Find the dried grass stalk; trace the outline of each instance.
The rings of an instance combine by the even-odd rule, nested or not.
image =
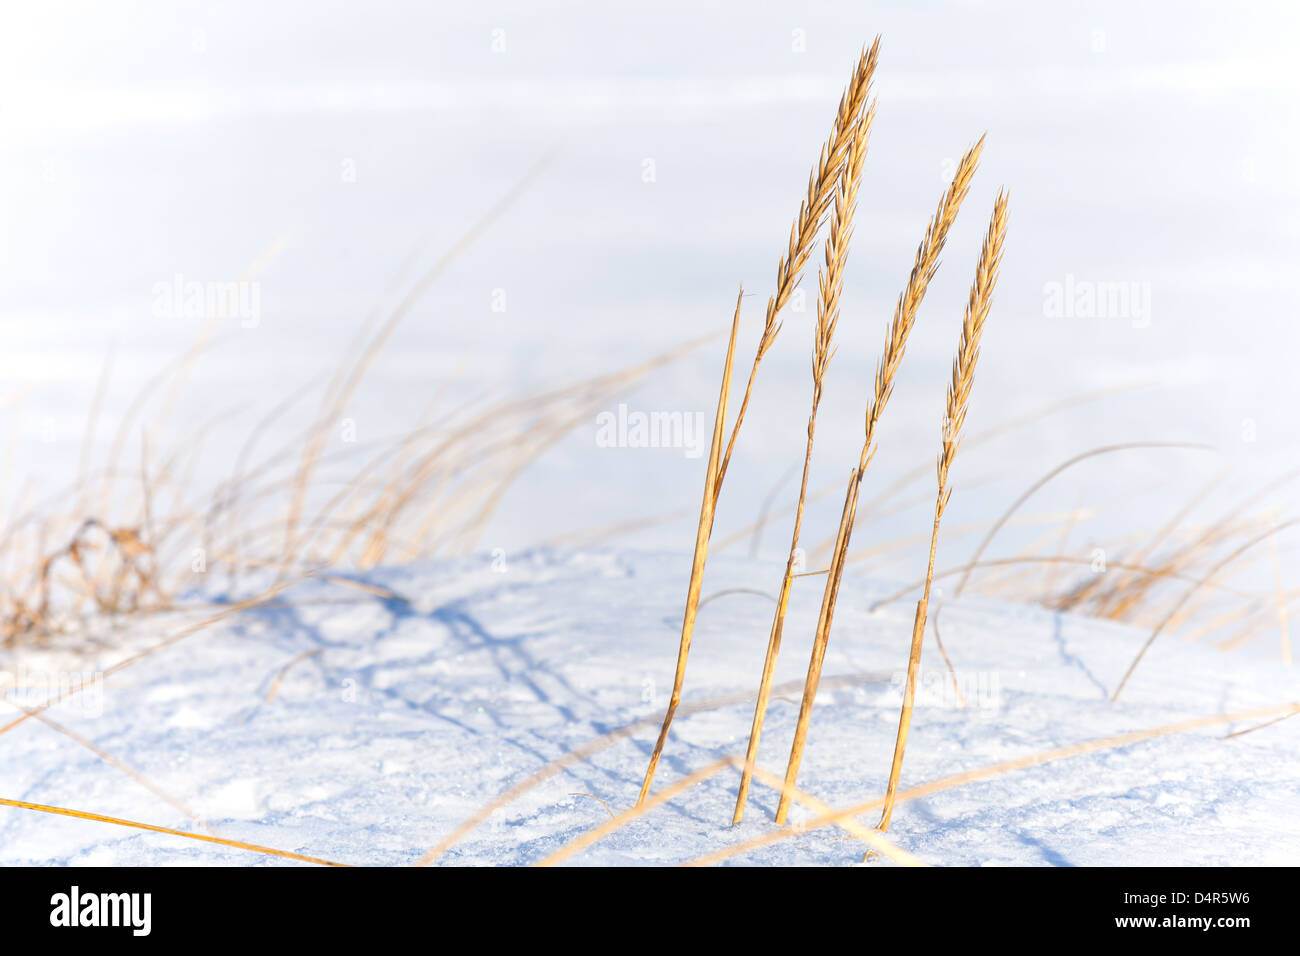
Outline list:
[[[170,835],[203,842],[289,859],[326,866],[343,868],[346,864],[245,842],[201,834],[84,811],[9,799],[0,797],[0,806],[24,809]]]
[[[949,472],[960,445],[985,323],[990,310],[1001,259],[1007,220],[1007,195],[1004,190],[998,195],[980,256],[975,279],[971,287],[947,397],[942,446],[937,465],[938,488],[929,548],[926,582],[916,610],[903,700],[896,742],[879,829],[887,831],[896,798],[913,706],[931,588],[938,534],[942,517],[951,496]]]
[[[732,822],[741,823],[757,756],[776,663],[780,647],[806,500],[817,413],[823,393],[824,381],[833,350],[833,338],[840,312],[840,299],[852,226],[874,113],[874,103],[858,123],[843,170],[832,216],[830,232],[825,245],[825,264],[819,275],[819,298],[812,364],[813,391],[801,480],[790,547],[769,638],[742,776]]]
[[[679,704],[698,606],[713,517],[722,441],[728,402],[743,291],[743,287],[738,294],[715,416],[710,454],[703,493],[691,574],[686,602],[672,693],[659,736],[647,768],[637,803],[641,804],[646,798],[676,710]]]
[[[847,539],[855,517],[862,472],[856,468],[850,475],[831,567],[828,573],[800,708],[794,740],[775,819],[780,825],[785,822],[791,800],[790,796],[796,788],[798,769],[806,742],[812,707],[819,683],[843,569],[843,563],[847,553]]]
[[[805,744],[841,579],[853,528],[858,491],[864,473],[874,449],[875,430],[889,398],[919,306],[938,267],[941,252],[974,176],[984,141],[984,136],[962,156],[950,186],[943,196],[920,244],[906,285],[899,297],[876,374],[873,394],[866,413],[865,436],[857,467],[850,474],[846,497],[824,593],[794,739],[786,773],[787,794],[794,787]],[[776,821],[784,824],[790,801],[783,794],[776,815]]]

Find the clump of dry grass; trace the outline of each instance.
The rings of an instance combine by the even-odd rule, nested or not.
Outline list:
[[[855,521],[858,495],[863,475],[874,453],[875,431],[893,390],[894,381],[921,303],[939,264],[941,252],[974,176],[984,141],[982,136],[962,157],[918,248],[908,280],[897,302],[882,355],[877,367],[873,392],[867,408],[864,441],[856,468],[850,473],[840,522],[825,587],[798,719],[785,777],[788,788],[794,786],[805,745],[843,571]],[[783,794],[776,815],[777,823],[784,823],[789,806],[789,796]]]
[[[873,104],[858,122],[841,176],[825,250],[825,264],[819,275],[819,295],[812,363],[813,393],[808,421],[806,443],[791,540],[770,633],[733,820],[736,824],[742,820],[751,778],[754,770],[774,672],[780,648],[799,543],[813,449],[817,413],[822,399],[825,378],[833,351],[833,339],[840,312],[839,304],[858,195],[874,113]]]
[[[653,369],[680,357],[694,342],[639,365],[544,393],[454,408],[410,432],[374,442],[327,450],[320,458],[324,478],[308,489],[306,517],[292,533],[284,525],[285,501],[297,494],[297,479],[292,470],[296,441],[244,466],[210,490],[206,505],[193,504],[205,491],[190,491],[194,479],[177,476],[178,454],[126,477],[127,493],[108,496],[65,491],[10,518],[0,537],[5,582],[0,598],[0,646],[13,646],[78,631],[86,613],[129,615],[183,611],[199,605],[188,593],[222,578],[231,593],[262,586],[267,574],[282,578],[305,571],[357,573],[382,562],[471,551],[507,489],[530,462]],[[96,502],[109,510],[86,515],[64,511],[70,501]],[[91,471],[86,484],[113,484],[113,475]],[[299,441],[308,445],[318,440],[313,427]],[[286,557],[284,541],[295,542]]]
[[[779,315],[796,287],[832,199],[865,108],[878,58],[880,41],[878,36],[870,48],[862,52],[840,101],[831,134],[821,150],[790,233],[787,251],[778,261],[776,290],[767,303],[763,330],[726,449],[719,460],[710,457],[686,603],[673,688],[658,739],[649,759],[637,803],[646,800],[680,699],[698,605],[703,572],[717,503],[727,470],[749,403],[760,364],[780,331]],[[735,350],[735,322],[728,350],[728,361],[714,426],[716,436],[725,425],[726,395],[730,386],[731,352]]]
[[[1251,570],[1256,562],[1272,557],[1278,536],[1293,527],[1266,499],[1300,475],[1300,470],[1291,470],[1244,494],[1235,506],[1207,522],[1193,514],[1223,477],[1218,476],[1194,493],[1155,529],[1139,529],[1116,540],[1094,539],[1084,554],[1068,554],[1065,540],[1076,524],[1073,511],[1059,522],[1059,545],[1055,554],[1041,554],[1028,550],[1011,557],[984,557],[998,533],[1009,526],[1029,498],[1074,467],[1111,454],[1151,450],[1214,452],[1213,446],[1185,441],[1136,441],[1101,446],[1071,456],[1035,481],[986,529],[971,558],[962,566],[935,573],[935,579],[958,575],[954,597],[975,584],[981,592],[1037,604],[1049,609],[1099,617],[1166,634],[1185,627],[1184,640],[1214,639],[1221,650],[1233,650],[1271,628],[1277,631],[1283,664],[1288,660],[1287,610],[1299,592],[1285,590],[1276,560],[1269,570],[1273,587],[1266,592],[1229,583],[1228,574]],[[1032,568],[1047,565],[1061,571],[1045,579]],[[895,600],[925,583],[921,580],[879,603]],[[987,581],[988,573],[1003,568],[994,591]],[[1069,568],[1080,568],[1077,575],[1068,575]],[[1268,542],[1269,551],[1255,546]],[[1251,506],[1264,509],[1251,515]]]
[[[1001,260],[1007,221],[1007,194],[1001,191],[996,201],[971,289],[963,323],[958,351],[948,389],[941,451],[937,461],[937,492],[924,590],[916,609],[900,720],[883,811],[879,825],[880,830],[887,830],[895,801],[910,723],[927,616],[940,522],[951,496],[949,473],[960,445],[984,328],[991,306]]]
[[[758,368],[780,327],[775,317],[793,289],[799,270],[809,255],[812,239],[832,194],[832,184],[838,182],[839,195],[827,245],[826,266],[821,274],[818,319],[813,358],[814,394],[794,536],[766,654],[745,767],[754,766],[773,669],[779,647],[801,521],[817,404],[832,350],[831,343],[839,312],[839,297],[860,168],[874,110],[866,105],[879,51],[879,38],[863,53],[841,100],[832,134],[822,150],[791,233],[788,252],[778,263],[777,293],[769,299],[764,330],[727,449],[716,469],[710,463],[685,612],[672,696],[640,790],[638,805],[646,800],[680,697],[699,598],[700,586],[716,503]],[[801,755],[855,515],[858,489],[873,450],[875,430],[888,399],[920,304],[937,269],[942,248],[970,186],[984,141],[982,137],[962,158],[917,251],[908,282],[899,298],[866,417],[866,436],[857,467],[851,473],[825,593],[787,777],[777,817],[783,821]],[[750,776],[743,770],[734,818],[741,820]],[[719,402],[719,416],[725,412],[725,392],[730,382],[724,379],[724,399]],[[715,419],[715,434],[722,425]]]
[[[428,287],[534,180],[544,164],[538,164],[404,291],[406,269],[359,330],[352,347],[320,397],[320,409],[302,430],[283,425],[287,440],[265,452],[258,447],[267,433],[316,389],[317,382],[290,394],[252,425],[226,479],[195,487],[205,443],[213,429],[239,425],[239,409],[224,409],[205,422],[179,430],[165,427],[190,372],[216,337],[219,315],[204,325],[190,349],[156,373],[128,404],[101,466],[92,468],[91,436],[102,415],[112,353],[96,384],[76,479],[42,501],[20,493],[0,526],[0,649],[82,633],[89,614],[136,615],[205,610],[216,580],[224,578],[228,598],[262,592],[269,578],[282,581],[307,572],[345,586],[356,586],[348,577],[382,562],[471,552],[507,490],[532,461],[643,377],[716,336],[703,336],[625,369],[526,395],[500,397],[478,392],[457,405],[436,394],[417,427],[368,442],[339,442],[336,432],[349,404],[396,328]],[[139,435],[141,451],[137,469],[122,466],[125,449]]]
[[[65,589],[76,596],[74,614],[86,605],[103,614],[131,613],[149,608],[152,599],[158,608],[165,606],[168,600],[159,583],[153,549],[141,540],[139,528],[107,527],[91,516],[79,524],[66,544],[40,557],[31,588],[24,591],[6,589],[0,609],[0,647],[11,646],[31,637],[43,635],[62,625],[71,611],[59,598]]]
[[[1178,599],[1154,628],[1133,659],[1110,697],[1112,701],[1118,700],[1141,661],[1159,636],[1166,629],[1186,603],[1203,587],[1211,582],[1229,565],[1260,543],[1273,539],[1278,532],[1300,524],[1300,518],[1294,518],[1280,524],[1274,523],[1262,533],[1250,538],[1214,564],[1209,571]]]
[[[778,263],[777,291],[768,301],[764,328],[729,441],[719,461],[718,445],[724,425],[735,341],[735,320],[714,425],[714,443],[709,460],[671,698],[639,792],[637,807],[645,803],[680,700],[718,496],[750,398],[759,365],[781,328],[776,316],[794,288],[832,194],[831,183],[838,183],[819,283],[819,301],[813,348],[813,393],[791,541],[768,640],[732,822],[741,822],[756,761],[776,662],[780,649],[806,500],[817,413],[831,356],[856,199],[875,107],[866,105],[879,51],[879,38],[863,53],[840,102],[831,136],[823,147],[792,230],[786,255]],[[983,146],[983,136],[962,157],[917,250],[911,272],[897,302],[867,408],[864,440],[856,467],[850,473],[831,558],[791,753],[776,815],[777,823],[784,821],[797,778],[854,524],[862,476],[874,453],[876,429],[890,396],[920,305],[939,266],[941,252],[970,187]],[[997,250],[985,249],[963,332],[961,367],[971,372],[988,303],[975,295],[991,296],[1003,233],[1006,197],[1000,194],[990,235],[996,238]],[[960,432],[970,385],[956,379],[949,395],[950,415]],[[947,503],[946,471],[957,442],[945,438],[946,462],[940,458],[941,502]],[[933,574],[933,534],[929,575]]]

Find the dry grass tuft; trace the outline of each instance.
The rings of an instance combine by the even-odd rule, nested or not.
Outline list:
[[[863,475],[874,451],[875,430],[892,393],[894,381],[921,303],[939,264],[941,252],[974,176],[984,141],[983,137],[962,156],[952,182],[944,194],[919,246],[906,286],[899,297],[876,373],[873,392],[867,408],[864,440],[857,467],[850,473],[845,501],[824,593],[794,739],[786,773],[786,781],[792,788],[797,779],[832,623],[835,605],[855,521],[858,495]],[[784,823],[790,800],[783,796],[776,814],[777,823]]]
[[[819,297],[812,363],[813,391],[802,470],[791,541],[769,638],[750,735],[732,823],[741,822],[756,760],[774,672],[780,647],[798,548],[808,485],[817,414],[822,398],[825,378],[833,351],[833,339],[840,312],[840,299],[852,226],[874,113],[873,104],[858,122],[842,173],[826,245],[824,266],[819,275]]]
[[[705,493],[707,500],[701,506],[702,520],[697,538],[672,695],[655,748],[648,763],[637,804],[646,800],[680,697],[704,565],[718,499],[749,403],[760,364],[780,332],[779,314],[796,287],[841,177],[842,169],[859,132],[878,58],[880,41],[878,36],[870,48],[861,53],[853,74],[841,98],[830,137],[823,146],[809,180],[807,190],[791,230],[786,254],[779,259],[775,293],[768,299],[763,330],[734,424],[720,461],[710,460]],[[725,396],[730,384],[731,354],[735,343],[734,322],[723,392],[715,422],[715,433],[725,425]],[[708,512],[707,527],[703,522],[703,513]]]
[[[1271,539],[1281,531],[1300,524],[1300,517],[1279,524],[1275,523],[1260,534],[1250,538],[1214,564],[1210,570],[1179,598],[1155,627],[1139,650],[1122,677],[1111,697],[1112,702],[1118,699],[1144,657],[1161,633],[1167,628],[1184,605],[1202,588],[1210,583],[1229,565],[1237,560],[1252,548],[1262,542]]]

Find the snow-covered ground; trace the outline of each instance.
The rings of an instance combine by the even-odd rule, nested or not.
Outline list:
[[[72,697],[46,713],[131,767],[174,804],[48,726],[30,719],[1,738],[0,795],[232,838],[348,863],[410,864],[501,793],[567,752],[645,717],[649,722],[507,804],[452,848],[442,863],[532,863],[633,804],[671,677],[688,559],[680,554],[597,551],[541,551],[388,570],[371,578],[410,599],[408,605],[316,581],[284,593],[286,606],[249,611],[207,628],[106,678],[88,700]],[[899,845],[932,864],[1287,864],[1300,858],[1300,718],[1227,740],[1249,722],[1215,726],[1019,770],[900,805],[890,832]],[[984,600],[965,599],[944,605],[940,625],[967,703],[957,707],[931,643],[904,771],[904,787],[1067,745],[1207,715],[1269,707],[1297,698],[1294,679],[1259,654],[1228,654],[1173,638],[1158,642],[1117,705],[1106,698],[1145,634],[1130,628]],[[849,806],[880,796],[892,747],[911,617],[908,600],[871,610],[893,584],[850,575],[844,585],[799,785],[833,807]],[[657,790],[727,755],[743,755],[755,688],[772,604],[762,595],[730,592],[703,605],[683,705],[721,697],[722,704],[678,718],[658,774]],[[744,824],[730,828],[737,774],[728,770],[667,802],[574,858],[580,863],[677,863],[772,831],[773,792],[756,784]],[[0,863],[260,864],[275,858],[99,823],[0,807]],[[864,846],[827,827],[737,857],[742,862],[847,864],[861,860]],[[814,577],[796,587],[777,684],[802,681],[821,588]],[[704,593],[775,589],[779,565],[724,558],[710,566]],[[771,706],[760,763],[778,775],[784,768],[800,692],[783,686]],[[183,629],[183,621],[130,627],[95,658],[101,668]],[[26,657],[29,668],[69,668],[54,654]]]

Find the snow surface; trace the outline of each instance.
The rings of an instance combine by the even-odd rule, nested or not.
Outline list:
[[[319,580],[297,585],[281,605],[235,615],[103,680],[101,708],[67,699],[46,714],[116,756],[226,837],[351,863],[410,864],[486,803],[550,761],[611,730],[662,714],[674,662],[687,554],[545,550],[389,569],[372,577],[410,600],[383,600]],[[899,806],[890,832],[897,843],[934,865],[1293,864],[1300,858],[1300,719],[1228,740],[1227,724],[1017,771]],[[943,606],[940,629],[969,701],[962,710],[935,683],[916,711],[904,773],[904,787],[1072,743],[1205,715],[1280,704],[1297,697],[1294,677],[1259,654],[1222,652],[1173,637],[1158,641],[1118,705],[1106,698],[1145,634],[1130,627],[966,597]],[[863,802],[881,794],[893,740],[912,609],[908,599],[871,609],[894,586],[850,573],[843,589],[799,785],[834,807]],[[445,864],[532,863],[634,802],[656,728],[651,723],[502,808],[447,853]],[[31,719],[1,738],[0,795],[185,829],[198,828],[182,812],[50,727]],[[661,806],[574,858],[589,865],[677,863],[772,830],[773,793],[756,783],[744,824],[729,827],[737,775],[729,770]],[[275,864],[276,858],[19,809],[0,808],[0,862],[7,864]],[[683,704],[754,689],[773,605],[760,594],[730,593],[706,602],[700,615]],[[743,754],[752,704],[734,703],[678,718],[658,773],[656,790],[728,754]],[[849,864],[861,860],[863,845],[831,827],[804,833],[737,859],[759,864]],[[813,577],[796,586],[777,683],[802,680],[821,588]],[[774,590],[779,564],[724,557],[709,565],[704,597],[733,589]],[[799,693],[790,689],[773,700],[759,762],[777,774],[784,769]],[[184,628],[182,619],[130,625],[96,656],[101,668]],[[29,672],[86,666],[84,657],[51,651],[21,659]],[[309,650],[285,675],[273,702],[265,700],[284,666]],[[926,670],[942,666],[927,641]]]

